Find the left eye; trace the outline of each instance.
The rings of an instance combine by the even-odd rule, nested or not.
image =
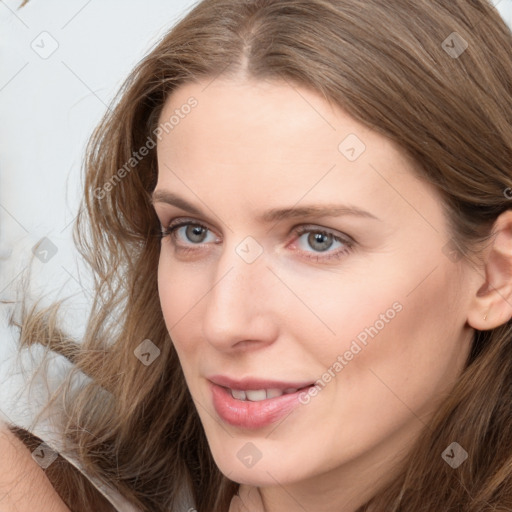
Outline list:
[[[306,252],[311,252],[311,248],[315,252],[321,253],[333,249],[333,253],[338,249],[350,247],[350,242],[339,237],[330,232],[321,230],[317,228],[316,229],[309,227],[304,227],[298,229],[298,247]]]

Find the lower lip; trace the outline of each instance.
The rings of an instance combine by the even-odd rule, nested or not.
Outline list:
[[[256,429],[264,427],[276,422],[288,414],[295,408],[301,404],[299,397],[307,388],[301,389],[294,393],[286,394],[279,397],[267,399],[255,402],[238,400],[233,397],[228,389],[210,382],[213,399],[213,404],[216,411],[220,418],[230,425],[242,428],[251,429]]]

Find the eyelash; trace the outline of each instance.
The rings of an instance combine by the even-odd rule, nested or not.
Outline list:
[[[334,258],[339,259],[343,256],[351,252],[355,244],[353,240],[338,236],[329,230],[317,226],[307,225],[303,225],[294,229],[294,234],[299,238],[306,233],[315,233],[332,236],[333,240],[344,244],[344,248],[341,248],[336,251],[331,251],[327,250],[325,253],[319,252],[299,251],[308,259],[319,261],[326,261]],[[167,228],[162,228],[161,233],[161,239],[168,237],[173,237],[173,245],[183,253],[187,254],[196,250],[195,248],[179,246],[175,243],[176,237],[176,232],[179,228],[190,225],[200,227],[211,232],[208,227],[196,221],[189,220],[188,221],[177,219],[169,224]],[[199,247],[202,244],[191,244]]]

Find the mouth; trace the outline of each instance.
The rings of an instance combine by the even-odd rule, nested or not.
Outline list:
[[[250,379],[235,381],[226,377],[216,377],[208,378],[214,408],[221,420],[233,426],[248,429],[258,429],[269,425],[289,414],[295,408],[301,404],[299,399],[302,393],[315,384],[302,382],[288,383]]]

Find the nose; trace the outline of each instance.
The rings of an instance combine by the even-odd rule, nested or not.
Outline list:
[[[267,267],[265,253],[261,254],[255,261],[248,259],[239,246],[225,247],[222,256],[217,260],[214,278],[211,289],[205,298],[203,314],[201,318],[203,323],[202,330],[205,339],[218,350],[225,351],[254,349],[269,345],[277,338],[278,324],[277,319],[278,313],[276,301],[276,278]]]

